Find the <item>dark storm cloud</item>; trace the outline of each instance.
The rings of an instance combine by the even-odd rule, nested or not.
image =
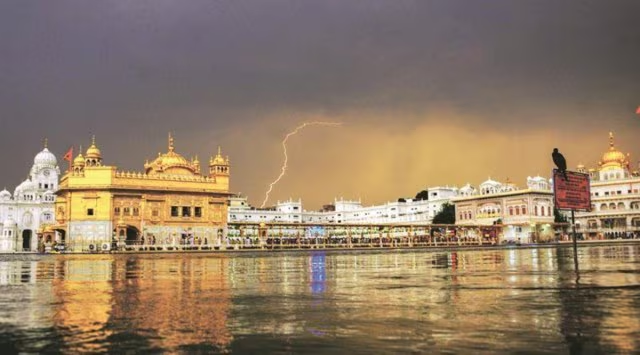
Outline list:
[[[166,131],[173,130],[182,151],[206,154],[222,143],[234,161],[234,189],[259,193],[270,176],[278,174],[279,140],[290,126],[308,117],[336,118],[360,129],[340,144],[358,144],[366,139],[368,129],[374,128],[400,133],[448,120],[448,125],[478,132],[494,131],[513,136],[548,130],[569,130],[585,136],[606,134],[609,129],[625,132],[629,138],[636,129],[631,117],[640,93],[640,26],[638,1],[412,1],[166,1],[39,1],[18,0],[0,2],[0,114],[2,118],[0,162],[13,168],[0,177],[0,182],[12,187],[19,182],[42,137],[47,135],[59,155],[70,144],[88,143],[90,133],[95,133],[110,162],[132,169],[140,166],[141,160],[164,148]],[[434,173],[424,172],[423,181]]]

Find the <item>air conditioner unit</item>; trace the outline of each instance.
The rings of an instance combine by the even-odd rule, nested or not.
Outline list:
[[[96,245],[94,244],[89,244],[89,251],[93,252],[96,251]]]
[[[109,251],[111,246],[110,243],[104,242],[103,244],[102,242],[101,249],[103,251]]]

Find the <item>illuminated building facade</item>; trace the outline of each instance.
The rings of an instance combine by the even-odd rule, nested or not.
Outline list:
[[[630,237],[640,231],[640,177],[637,172],[631,170],[629,154],[624,154],[615,147],[614,136],[610,131],[609,136],[609,147],[603,154],[597,168],[586,169],[581,163],[577,168],[578,172],[589,173],[591,182],[590,186],[592,206],[590,212],[576,212],[576,223],[577,231],[587,238],[596,239],[621,238]]]
[[[321,224],[325,223],[342,224],[430,224],[433,218],[441,209],[443,204],[449,202],[451,198],[457,195],[458,189],[454,187],[433,187],[427,189],[429,198],[424,200],[409,199],[372,206],[363,206],[360,200],[353,200],[335,199],[332,208],[321,211],[309,211],[303,210],[302,201],[298,200],[278,201],[275,207],[263,209],[252,208],[245,197],[235,197],[230,200],[229,217],[229,222],[264,223],[272,223],[276,222],[289,223],[298,223]]]
[[[490,179],[479,185],[479,190],[468,184],[460,189],[460,196],[453,198],[452,202],[455,206],[457,225],[502,225],[502,234],[497,242],[515,242],[528,243],[549,241],[554,239],[553,193],[547,180],[541,177],[527,177],[527,189],[520,189],[510,182],[502,183]]]
[[[219,148],[217,155],[209,160],[208,174],[201,174],[199,158],[188,160],[175,151],[173,138],[169,136],[168,150],[165,154],[158,153],[157,159],[144,163],[144,172],[127,172],[118,170],[116,166],[104,165],[101,152],[94,140],[84,155],[80,153],[74,160],[70,171],[61,178],[55,206],[56,230],[64,234],[67,246],[71,251],[107,250],[116,245],[138,243],[155,244],[182,244],[205,241],[210,243],[221,237],[227,218],[227,200],[229,196],[229,159],[222,156]]]
[[[5,189],[0,192],[0,252],[36,251],[38,244],[37,232],[45,225],[54,223],[54,213],[55,193],[57,189],[60,172],[55,155],[48,151],[46,140],[43,150],[36,155],[28,176],[22,183],[15,188],[13,196]]]

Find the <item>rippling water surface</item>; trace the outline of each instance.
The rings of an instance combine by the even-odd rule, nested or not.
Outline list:
[[[13,352],[121,352],[298,353],[396,354],[401,353],[632,353],[640,349],[640,245],[579,248],[580,278],[578,283],[573,268],[573,257],[571,248],[514,249],[446,252],[418,251],[258,253],[220,254],[0,256],[0,348]]]

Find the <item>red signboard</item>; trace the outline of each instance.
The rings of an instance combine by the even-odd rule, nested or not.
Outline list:
[[[557,209],[590,211],[591,207],[590,182],[588,174],[569,171],[566,171],[566,176],[555,168],[553,171],[553,181],[555,205]]]

